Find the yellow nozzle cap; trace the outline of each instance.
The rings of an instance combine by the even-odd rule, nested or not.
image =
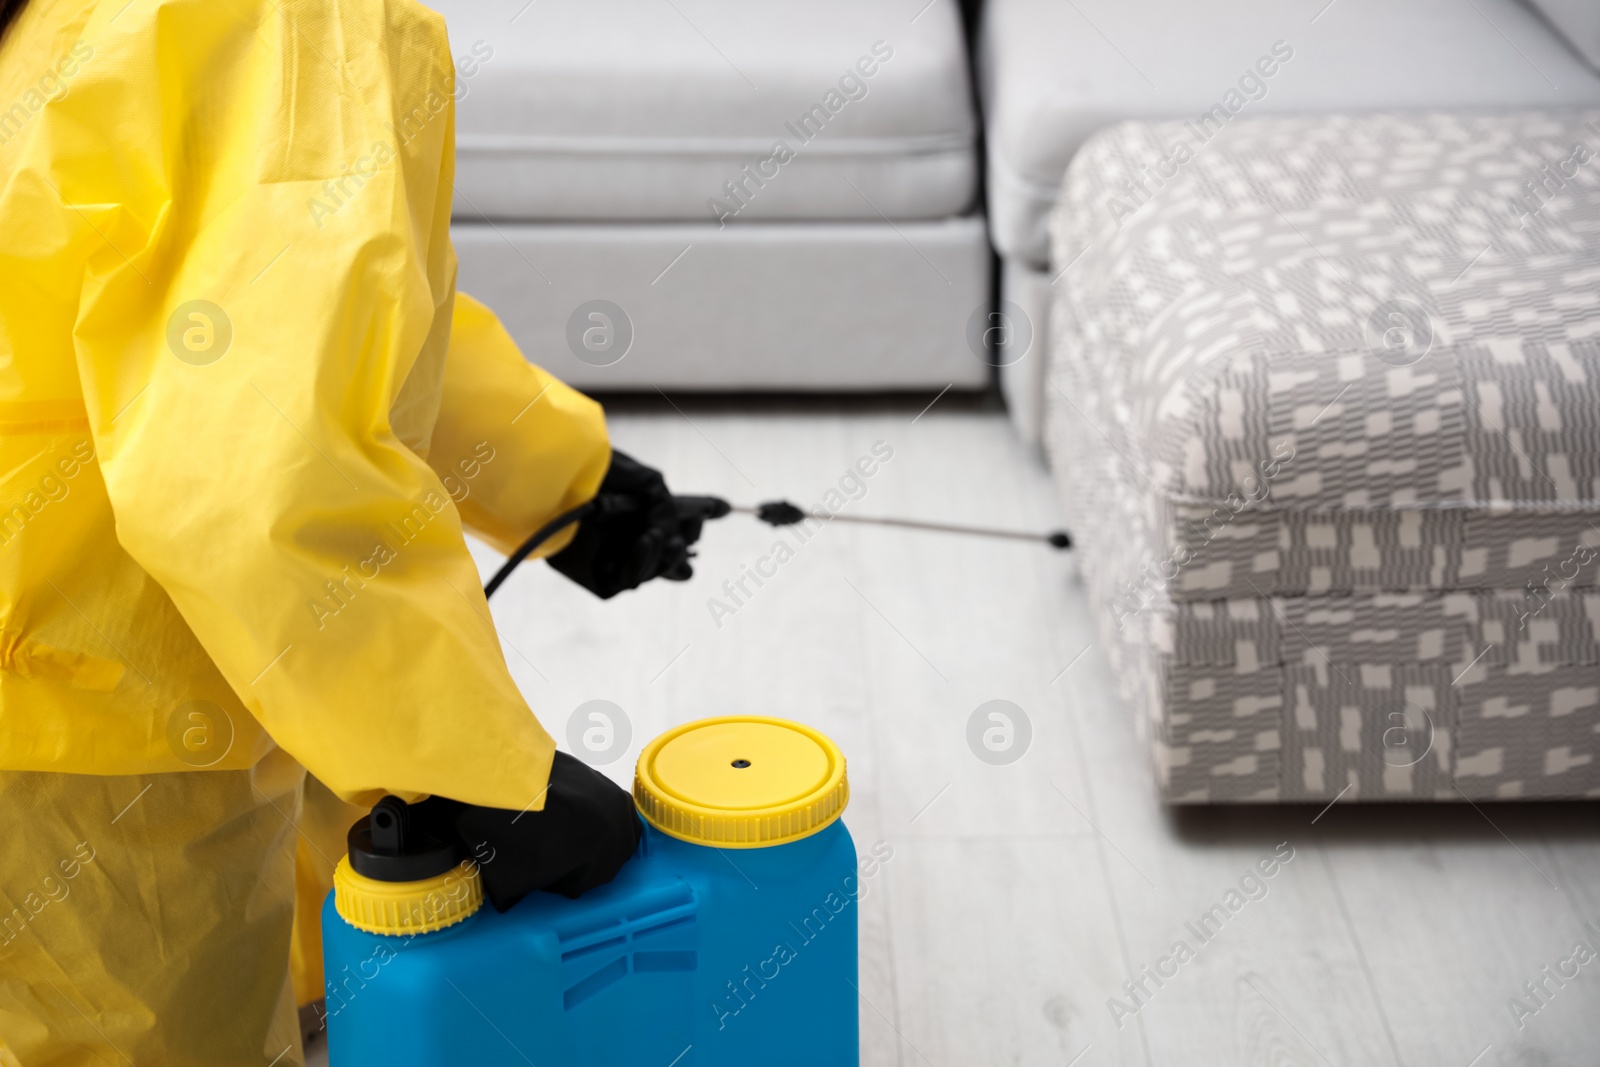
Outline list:
[[[350,925],[366,932],[391,936],[403,936],[431,932],[451,926],[471,916],[483,904],[483,891],[477,865],[467,860],[440,875],[418,881],[388,882],[373,879],[354,871],[347,856],[340,858],[334,873],[334,902],[337,913]]]
[[[633,796],[641,815],[656,829],[683,841],[722,848],[757,848],[796,841],[821,831],[841,816],[850,796],[844,755],[834,743],[815,729],[784,720],[758,717],[711,718],[679,726],[652,741],[639,756]]]

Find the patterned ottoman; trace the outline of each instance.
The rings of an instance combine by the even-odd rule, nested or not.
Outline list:
[[[1241,120],[1219,131],[1209,123],[1125,124],[1096,135],[1074,158],[1052,223],[1054,290],[1047,442],[1114,664],[1149,736],[1165,798],[1177,803],[1600,796],[1600,242],[1600,112],[1485,116],[1458,114]]]

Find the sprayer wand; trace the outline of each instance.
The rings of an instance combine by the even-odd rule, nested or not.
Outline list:
[[[846,515],[821,511],[810,513],[787,501],[773,501],[751,507],[738,505],[731,506],[731,512],[753,515],[762,521],[774,526],[795,525],[807,519],[887,526],[938,532],[1046,543],[1057,549],[1071,548],[1071,537],[1064,531],[1041,533],[1000,529],[989,527],[942,523],[907,519]]]
[[[679,518],[705,521],[736,513],[751,515],[774,527],[796,525],[809,519],[822,522],[845,522],[1042,543],[1061,551],[1072,546],[1070,535],[1064,530],[1043,533],[895,518],[844,515],[825,511],[809,512],[788,501],[771,501],[752,506],[732,505],[724,499],[712,496],[673,496],[673,502]],[[597,498],[559,515],[537,531],[512,554],[485,586],[485,596],[492,596],[515,568],[544,542],[568,526],[604,509],[629,506],[615,502],[610,498]]]

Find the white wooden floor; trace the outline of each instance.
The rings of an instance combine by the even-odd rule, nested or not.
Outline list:
[[[854,794],[846,819],[861,848],[884,840],[895,852],[863,902],[861,1005],[863,1064],[944,1067],[983,1065],[1402,1065],[1406,1067],[1600,1065],[1600,959],[1538,1003],[1523,990],[1583,943],[1599,948],[1600,812],[1596,805],[1353,806],[1166,811],[1157,803],[1144,748],[1117,700],[1073,558],[1042,547],[831,524],[717,627],[706,602],[784,535],[737,515],[707,528],[695,581],[657,584],[602,604],[540,565],[526,566],[494,601],[509,661],[530,702],[558,739],[572,710],[588,699],[614,700],[632,719],[633,747],[608,770],[625,783],[640,745],[673,722],[722,713],[793,716],[829,732],[848,753]],[[1047,529],[1059,523],[1052,484],[1015,441],[1002,414],[947,397],[918,418],[922,404],[680,405],[657,400],[612,415],[618,446],[665,470],[674,489],[751,502],[779,497],[812,504],[880,440],[895,450],[849,511]],[[1031,719],[1032,744],[1015,764],[990,766],[968,748],[967,721],[982,702],[1015,701]],[[1283,842],[1290,859],[1204,946],[1187,928]],[[1182,940],[1199,952],[1135,1003],[1122,988]],[[1536,1013],[1517,1023],[1507,1001],[1519,995]],[[1114,996],[1138,1011],[1115,1021],[1107,1003]]]

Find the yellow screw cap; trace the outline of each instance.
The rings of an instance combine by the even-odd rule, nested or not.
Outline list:
[[[336,912],[349,924],[366,932],[391,936],[404,936],[431,932],[451,926],[473,915],[483,903],[483,891],[477,865],[467,860],[440,875],[418,881],[388,882],[373,879],[354,871],[346,855],[336,865],[333,880]]]
[[[641,753],[636,770],[633,795],[642,817],[662,832],[687,842],[723,848],[758,848],[800,840],[826,828],[841,816],[850,796],[845,759],[838,747],[819,731],[789,721],[758,717],[728,717],[702,720],[677,727],[652,741]]]

